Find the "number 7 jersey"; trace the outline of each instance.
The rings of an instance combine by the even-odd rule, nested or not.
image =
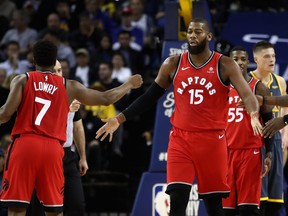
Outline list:
[[[194,65],[190,57],[188,52],[184,52],[180,57],[179,63],[173,80],[174,88],[175,109],[171,119],[172,125],[183,130],[191,131],[216,130],[224,130],[226,125],[227,117],[228,99],[229,87],[223,83],[219,75],[219,62],[222,55],[214,51],[209,58],[203,65],[199,66]]]
[[[26,73],[27,81],[22,94],[22,100],[18,109],[17,117],[12,132],[12,136],[18,134],[36,134],[58,139],[61,143],[66,141],[66,132],[67,118],[69,110],[68,98],[65,86],[65,80],[64,78],[50,72],[42,72],[35,71]]]

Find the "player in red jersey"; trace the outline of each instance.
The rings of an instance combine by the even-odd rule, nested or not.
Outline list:
[[[106,124],[96,132],[96,139],[102,136],[101,140],[110,134],[110,141],[113,133],[119,125],[133,116],[140,114],[151,106],[164,94],[166,89],[173,83],[174,87],[175,109],[171,119],[172,127],[168,149],[167,176],[168,187],[166,192],[170,195],[170,216],[184,216],[192,184],[196,176],[198,185],[199,195],[204,201],[208,215],[224,215],[222,204],[222,197],[228,197],[230,190],[227,181],[227,154],[225,132],[227,117],[229,83],[233,84],[244,102],[251,117],[251,123],[255,134],[260,134],[262,127],[258,118],[258,111],[259,107],[256,99],[242,75],[238,65],[231,59],[209,49],[209,42],[213,39],[207,19],[197,18],[191,21],[187,30],[188,50],[179,56],[168,57],[161,66],[155,81],[147,91],[125,110],[114,118],[105,120]]]
[[[266,138],[265,140],[266,153],[264,163],[263,173],[261,173],[262,169],[262,155],[263,137],[259,136],[255,136],[252,128],[250,124],[250,117],[244,109],[237,106],[240,99],[240,97],[232,84],[230,87],[229,99],[228,120],[226,131],[226,137],[228,145],[228,183],[231,189],[230,196],[223,200],[223,208],[224,206],[226,216],[233,216],[237,215],[244,216],[250,216],[259,215],[261,188],[261,180],[260,176],[265,176],[271,167],[271,161],[273,146],[273,138]],[[258,80],[248,76],[247,67],[249,65],[248,52],[242,47],[234,47],[230,52],[230,57],[236,61],[241,69],[243,76],[254,93],[259,95],[266,96],[270,95],[269,89],[265,87],[265,85]],[[272,106],[265,105],[260,107],[260,113],[264,124],[273,118],[272,111]]]
[[[33,190],[36,189],[36,194],[43,205],[47,215],[63,215],[63,195],[64,181],[62,160],[64,153],[62,145],[66,140],[66,126],[69,109],[69,105],[75,98],[83,104],[92,105],[107,105],[115,102],[125,95],[131,89],[140,87],[142,83],[142,79],[140,75],[136,75],[132,77],[125,83],[121,86],[105,92],[100,92],[85,87],[77,81],[69,80],[52,73],[56,61],[57,51],[57,47],[49,41],[39,41],[33,47],[33,54],[36,70],[16,77],[12,80],[10,93],[6,102],[0,109],[0,123],[7,122],[14,112],[17,111],[17,118],[12,131],[12,142],[8,150],[3,179],[3,185],[1,193],[1,205],[8,208],[8,215],[24,216],[30,201]]]

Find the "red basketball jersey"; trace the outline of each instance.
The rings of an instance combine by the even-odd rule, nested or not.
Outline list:
[[[37,134],[57,139],[64,143],[66,139],[66,132],[67,118],[69,110],[68,98],[65,86],[65,79],[49,72],[39,72],[35,71],[26,73],[27,77],[27,82],[24,88],[21,103],[18,109],[18,112],[15,124],[12,131],[12,136],[18,134]]]
[[[203,65],[196,67],[191,60],[188,52],[184,52],[180,57],[180,61],[177,68],[173,82],[174,86],[175,109],[170,121],[174,126],[184,130],[192,131],[215,130],[222,130],[226,128],[228,101],[227,103],[229,88],[221,80],[219,74],[219,61],[222,55],[216,52],[213,52],[208,60]]]
[[[226,131],[226,136],[229,148],[238,149],[254,148],[258,148],[263,146],[263,138],[260,136],[255,136],[252,129],[250,121],[251,120],[250,116],[247,111],[242,108],[237,107],[237,103],[239,102],[240,98],[237,92],[232,85],[230,86],[229,101],[228,117]],[[259,81],[253,78],[249,81],[249,85],[253,93],[255,94],[256,86]]]

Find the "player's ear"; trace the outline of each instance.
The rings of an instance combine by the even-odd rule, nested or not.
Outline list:
[[[212,33],[210,31],[207,36],[208,41],[211,41],[213,37]]]

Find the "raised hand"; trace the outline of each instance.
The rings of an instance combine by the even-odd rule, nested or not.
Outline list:
[[[134,75],[130,77],[129,78],[127,82],[128,82],[132,85],[132,89],[134,89],[138,88],[143,84],[143,80],[141,75],[137,74],[135,75]]]
[[[113,133],[117,130],[120,124],[119,124],[117,119],[115,118],[110,118],[108,119],[100,119],[104,122],[106,122],[106,124],[101,127],[96,133],[96,139],[100,138],[101,136],[103,137],[99,140],[103,141],[109,134],[109,142],[111,142],[113,137]]]
[[[278,131],[284,127],[286,126],[284,122],[283,117],[277,117],[279,118],[274,118],[268,121],[263,129],[263,133],[264,137],[265,138],[269,137],[270,138]]]
[[[81,104],[78,100],[74,99],[70,105],[69,107],[69,111],[72,112],[77,112],[79,109]]]

